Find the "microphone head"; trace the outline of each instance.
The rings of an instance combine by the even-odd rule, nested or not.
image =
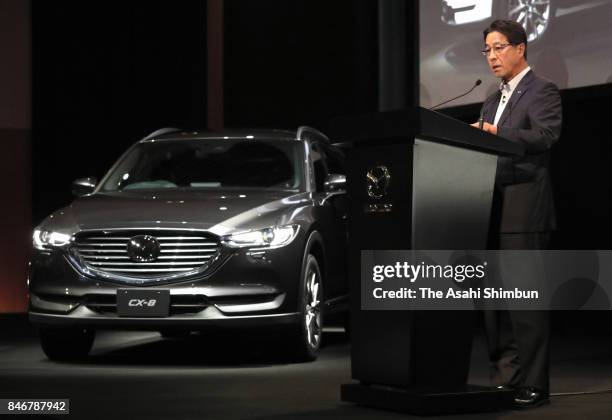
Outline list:
[[[482,81],[483,80],[479,79],[475,82],[475,86],[479,86],[482,82]]]

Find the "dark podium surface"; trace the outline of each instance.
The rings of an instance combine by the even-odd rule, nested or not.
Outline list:
[[[524,146],[490,134],[474,128],[467,124],[441,113],[418,107],[411,110],[402,110],[363,115],[356,117],[341,117],[334,120],[330,133],[334,139],[349,142],[355,145],[361,145],[365,143],[383,144],[398,141],[410,141],[416,137],[433,140],[438,143],[451,145],[498,155],[517,156],[524,154]]]
[[[420,108],[336,120],[332,132],[333,138],[349,142],[347,187],[350,204],[349,243],[350,315],[352,342],[352,378],[360,382],[342,386],[342,400],[417,414],[436,414],[504,409],[512,400],[512,393],[467,385],[475,311],[439,311],[361,310],[360,262],[361,250],[462,250],[486,249],[486,245],[495,177],[498,156],[520,155],[525,152],[523,146],[489,134],[446,116]]]

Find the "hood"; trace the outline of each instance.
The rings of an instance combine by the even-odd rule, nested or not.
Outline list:
[[[50,216],[41,224],[41,228],[70,234],[83,230],[93,230],[119,228],[153,228],[196,229],[207,230],[219,235],[224,235],[238,230],[257,229],[278,224],[292,223],[296,214],[294,210],[312,201],[310,194],[281,191],[246,191],[238,193],[234,191],[217,191],[195,192],[154,190],[145,192],[126,191],[94,194],[77,199],[72,204]]]

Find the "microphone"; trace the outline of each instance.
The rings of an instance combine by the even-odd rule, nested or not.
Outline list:
[[[482,83],[481,79],[478,79],[471,88],[466,92],[460,95],[443,102],[436,105],[430,108],[429,109],[429,110],[433,110],[443,105],[453,101],[469,94],[470,93],[478,86]]]

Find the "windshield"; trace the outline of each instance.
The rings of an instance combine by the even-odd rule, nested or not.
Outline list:
[[[208,139],[198,140],[173,140],[139,143],[125,156],[106,178],[100,190],[110,191],[156,189],[225,189],[229,188],[280,189],[299,190],[303,183],[303,175],[300,142],[279,140]]]

